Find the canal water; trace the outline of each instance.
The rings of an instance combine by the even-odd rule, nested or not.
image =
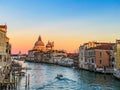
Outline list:
[[[18,80],[19,81],[18,84],[17,90],[120,90],[120,81],[115,79],[110,75],[96,74],[92,72],[81,70],[73,69],[75,68],[64,67],[56,65],[47,64],[33,63],[26,62],[25,64],[27,64],[27,67],[31,68],[31,70],[24,70],[26,73],[26,75],[30,74],[30,81],[29,86],[25,87],[26,81],[26,76],[19,77]],[[62,79],[58,79],[56,78],[57,74],[62,74],[63,76],[63,78]]]

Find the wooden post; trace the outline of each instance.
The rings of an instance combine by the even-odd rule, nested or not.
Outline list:
[[[15,86],[17,89],[17,78],[16,76],[15,83],[16,81],[16,86]]]
[[[2,89],[2,86],[0,81],[0,90]]]
[[[25,86],[26,88],[27,86],[27,76],[26,74]]]
[[[14,72],[14,89],[15,87],[15,70]]]
[[[7,90],[9,90],[9,84],[7,84],[6,89]]]
[[[28,85],[29,87],[30,78],[30,74],[28,74]]]

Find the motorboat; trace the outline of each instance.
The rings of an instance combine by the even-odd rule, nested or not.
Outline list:
[[[61,74],[57,74],[57,78],[56,76],[57,79],[62,79],[63,77],[63,75]]]

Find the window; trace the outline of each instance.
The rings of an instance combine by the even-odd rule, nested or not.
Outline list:
[[[2,62],[2,55],[0,55],[0,62]]]
[[[6,53],[8,53],[8,49],[6,49]]]
[[[9,54],[11,54],[11,51],[9,49]]]
[[[88,53],[88,56],[90,56],[90,50]]]
[[[93,55],[95,55],[95,51],[94,50]]]
[[[89,58],[89,62],[90,64],[90,60]]]
[[[116,61],[115,60],[114,56],[113,58],[112,56],[112,62]]]
[[[85,62],[87,62],[87,59],[85,57]]]
[[[92,59],[92,63],[94,63],[94,59]]]
[[[100,57],[102,57],[102,52],[100,50]]]
[[[83,59],[84,58],[81,58],[81,62]]]
[[[114,66],[115,65],[111,65],[112,69]]]
[[[81,65],[81,68],[83,68],[83,65]]]
[[[102,60],[100,60],[100,64],[102,64]]]
[[[0,59],[2,59],[2,55],[0,55]]]
[[[83,53],[81,51],[81,56],[83,56]]]
[[[4,62],[6,62],[6,58],[4,58]]]

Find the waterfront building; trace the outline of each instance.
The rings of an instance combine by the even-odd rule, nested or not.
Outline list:
[[[85,64],[87,64],[85,56],[85,51],[86,49],[84,48],[87,48],[83,45],[79,47],[79,68],[83,69],[87,69],[87,65]]]
[[[28,54],[26,58],[26,60],[33,61],[34,61],[35,53],[36,52],[38,52],[38,50],[30,50],[29,49]]]
[[[94,41],[92,42],[85,43],[82,45],[80,45],[79,50],[79,68],[84,69],[88,69],[87,62],[85,55],[86,50],[90,48],[98,46],[102,44],[106,44],[105,43],[95,42]]]
[[[41,36],[39,36],[37,41],[35,43],[33,49],[28,51],[28,56],[26,58],[27,61],[36,62],[50,63],[62,65],[67,66],[72,66],[73,64],[73,59],[67,58],[67,52],[64,50],[54,50],[54,42],[47,41],[49,42],[45,45],[41,38]]]
[[[100,71],[105,71],[106,69],[113,70],[114,66],[114,51],[113,49],[115,44],[113,43],[104,43],[96,42],[95,44],[95,41],[93,45],[93,43],[91,44],[88,43],[88,45],[85,43],[84,45],[80,46],[79,51],[79,66],[80,68],[89,70],[94,71],[98,71],[102,72]]]
[[[63,58],[66,58],[67,56],[67,52],[64,50],[53,50],[49,51],[45,53],[44,54],[44,61],[50,63],[56,63]],[[58,60],[57,61],[57,59],[58,59]]]
[[[114,56],[113,45],[115,44],[105,44],[107,45],[102,45],[88,49],[86,50],[86,54],[85,55],[87,64],[86,65],[88,66],[88,70],[101,72],[102,71],[103,72],[107,70],[112,71],[114,67],[114,63],[113,65],[114,59],[113,61]]]
[[[57,63],[61,62],[62,58],[67,58],[67,52],[64,50],[54,50],[50,52],[50,58],[51,56],[50,62]]]
[[[73,66],[73,62],[74,64],[73,59],[66,57],[64,58],[59,59],[57,63],[60,65],[67,66]]]
[[[44,60],[45,55],[44,52],[40,51],[38,51],[34,53],[34,62],[43,62]]]
[[[114,49],[115,53],[114,51],[115,57],[115,66],[113,75],[117,78],[120,79],[120,40],[116,40],[116,44]]]
[[[116,52],[116,63],[115,67],[116,69],[120,69],[120,40],[116,40],[116,47],[115,50],[116,48],[115,54]]]
[[[67,57],[67,52],[64,50],[53,50],[52,56],[55,57]]]
[[[2,76],[2,80],[0,77],[0,81],[1,83],[6,77],[7,79],[10,71],[11,59],[10,55],[11,57],[11,46],[9,42],[9,39],[6,34],[7,32],[7,25],[0,25],[0,73],[1,77],[0,75],[1,78]]]
[[[79,54],[77,53],[67,53],[67,57],[71,59],[73,59],[73,66],[77,68],[79,67]]]
[[[27,55],[26,54],[22,54],[20,50],[18,54],[11,54],[11,60],[19,60],[24,61]]]

